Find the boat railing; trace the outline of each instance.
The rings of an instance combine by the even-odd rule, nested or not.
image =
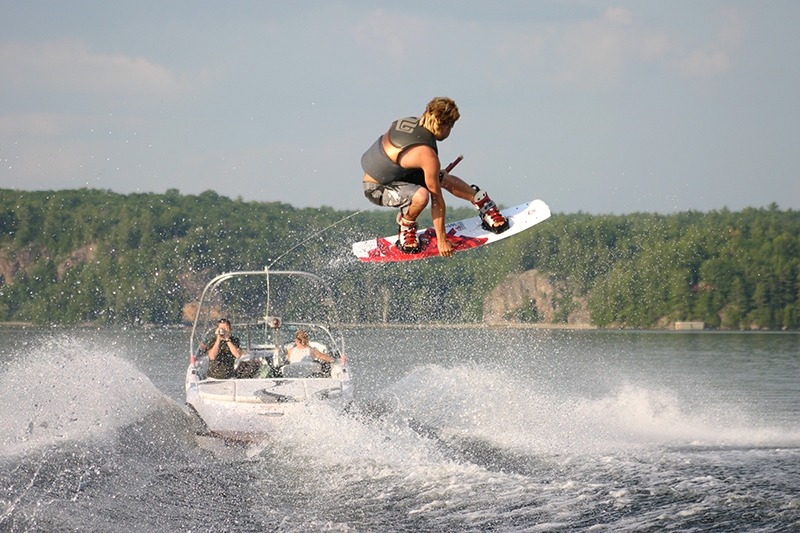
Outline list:
[[[202,343],[205,338],[198,337],[201,332],[197,329],[203,327],[202,323],[210,319],[203,316],[208,297],[224,282],[238,277],[253,276],[264,276],[266,281],[266,308],[262,318],[252,323],[266,331],[269,327],[267,321],[272,320],[271,311],[270,276],[284,276],[305,279],[311,282],[324,293],[319,300],[327,309],[327,324],[295,324],[284,323],[283,326],[294,325],[302,325],[320,327],[325,330],[331,340],[333,349],[344,354],[344,342],[340,335],[338,342],[331,333],[328,326],[332,325],[339,326],[339,321],[334,303],[333,292],[325,281],[317,275],[300,271],[271,271],[267,269],[261,271],[241,271],[225,273],[213,278],[205,287],[202,292],[193,324],[189,348],[192,364],[200,352]],[[249,329],[247,343],[250,344]]]

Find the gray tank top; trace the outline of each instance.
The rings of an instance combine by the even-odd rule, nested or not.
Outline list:
[[[420,169],[406,169],[395,163],[388,157],[383,149],[381,136],[362,156],[361,161],[362,169],[377,181],[383,185],[396,181],[404,181],[424,185],[424,172]],[[438,147],[435,138],[431,132],[418,124],[419,119],[415,117],[407,117],[393,122],[389,132],[389,139],[391,143],[402,151],[412,146],[419,145],[429,145],[438,155]]]

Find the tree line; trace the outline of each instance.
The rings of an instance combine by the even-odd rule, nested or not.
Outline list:
[[[91,189],[25,192],[0,188],[0,321],[20,321],[47,324],[95,323],[113,325],[182,323],[207,280],[224,271],[265,268],[308,270],[329,279],[336,293],[342,321],[352,323],[481,322],[484,298],[510,274],[536,268],[564,288],[562,308],[568,310],[577,299],[586,299],[593,323],[601,327],[657,327],[679,320],[701,320],[714,328],[800,329],[800,212],[770,207],[737,211],[685,212],[668,215],[637,213],[622,215],[560,214],[513,238],[445,259],[437,258],[398,264],[362,264],[349,252],[352,242],[396,231],[392,210],[342,211],[326,207],[301,209],[279,202],[248,202],[207,191],[197,195],[183,195],[172,189],[163,194],[143,193],[123,194]],[[472,208],[448,208],[448,220],[475,216]],[[515,313],[516,320],[536,321],[541,314],[534,311]]]

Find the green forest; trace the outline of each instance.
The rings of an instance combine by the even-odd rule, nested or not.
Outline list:
[[[299,209],[284,203],[249,202],[208,192],[187,196],[174,189],[162,194],[124,194],[88,189],[31,192],[0,189],[0,322],[28,322],[38,324],[156,325],[184,323],[204,284],[222,271],[265,268],[307,270],[326,278],[334,288],[342,321],[349,323],[481,323],[484,298],[511,274],[535,269],[560,286],[558,321],[565,321],[571,307],[584,300],[595,326],[619,328],[656,328],[680,320],[696,320],[721,329],[800,329],[800,211],[780,210],[777,205],[738,211],[684,212],[669,215],[637,213],[623,215],[557,214],[529,231],[496,244],[453,256],[398,264],[362,264],[349,252],[352,242],[395,232],[393,210],[340,211],[328,207]],[[533,302],[507,317],[511,320],[534,322],[541,318]],[[475,216],[471,207],[448,206],[448,220]]]

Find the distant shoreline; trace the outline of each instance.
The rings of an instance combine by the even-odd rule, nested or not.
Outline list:
[[[577,330],[598,330],[598,326],[588,325],[579,325],[532,323],[494,323],[490,324],[482,323],[339,323],[338,327],[349,328],[367,328],[390,329],[394,328],[459,329],[472,329],[476,328],[497,329],[554,329]],[[80,328],[96,328],[100,329],[111,328],[152,329],[185,329],[190,330],[192,326],[182,325],[163,325],[109,326],[94,324],[73,324],[69,325],[51,324],[36,324],[28,322],[0,322],[0,327],[63,328],[71,327]]]
[[[435,328],[442,329],[473,329],[477,328],[490,329],[552,329],[575,330],[595,330],[599,329],[597,326],[587,325],[550,324],[534,323],[460,323],[455,324],[445,323],[421,323],[417,324],[409,323],[370,323],[366,324],[340,324],[341,327],[350,328],[378,328],[382,329],[403,328],[408,328],[431,329]]]
[[[530,329],[557,330],[594,331],[677,331],[672,328],[602,328],[592,325],[581,325],[538,323],[509,323],[339,323],[337,327],[352,329],[358,328],[367,329],[487,329],[493,330]],[[59,324],[36,324],[28,322],[14,321],[0,322],[0,328],[18,328],[63,329],[75,328],[86,329],[139,329],[143,330],[164,329],[191,331],[192,326],[182,324],[160,325],[104,325],[88,323],[63,325]],[[692,331],[696,333],[707,332],[751,332],[800,333],[798,330],[754,329],[743,330],[739,329],[705,328],[701,330],[684,330],[680,332],[684,333]]]

